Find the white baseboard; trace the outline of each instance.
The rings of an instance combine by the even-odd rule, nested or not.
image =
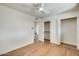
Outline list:
[[[28,45],[33,43],[33,41],[31,41],[26,44],[24,44],[22,45],[9,50],[8,51],[0,52],[0,55],[5,54],[7,53],[15,50]]]
[[[73,46],[77,46],[78,45],[71,43],[73,44],[66,42],[62,41],[62,43],[73,45]]]
[[[60,45],[62,43],[50,40],[50,43],[57,44],[55,45]]]
[[[44,39],[40,40],[40,39],[38,40],[44,43]]]

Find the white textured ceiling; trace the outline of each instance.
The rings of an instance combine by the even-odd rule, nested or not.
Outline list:
[[[35,17],[42,18],[49,17],[47,16],[58,14],[56,13],[60,13],[68,10],[74,7],[75,5],[76,7],[76,3],[44,3],[44,9],[50,13],[44,13],[40,12],[36,9],[35,8],[33,5],[35,3],[1,3],[0,5],[3,5],[7,7],[12,8],[27,14]]]

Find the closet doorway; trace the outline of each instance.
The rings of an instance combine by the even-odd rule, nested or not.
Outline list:
[[[61,42],[66,44],[71,45],[76,47],[77,41],[77,17],[72,17],[74,18],[62,19],[61,22]]]
[[[49,43],[50,43],[50,21],[46,21],[48,22],[44,22],[44,42]]]

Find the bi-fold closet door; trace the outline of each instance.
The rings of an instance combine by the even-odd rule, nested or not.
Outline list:
[[[61,20],[61,42],[73,45],[76,45],[77,41],[76,43],[77,39],[77,18],[68,18],[70,19],[65,19]]]

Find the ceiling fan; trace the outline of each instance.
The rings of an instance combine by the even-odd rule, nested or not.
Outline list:
[[[38,11],[42,13],[49,14],[49,12],[48,11],[44,9],[44,4],[42,3],[34,3],[33,5],[37,11]]]

